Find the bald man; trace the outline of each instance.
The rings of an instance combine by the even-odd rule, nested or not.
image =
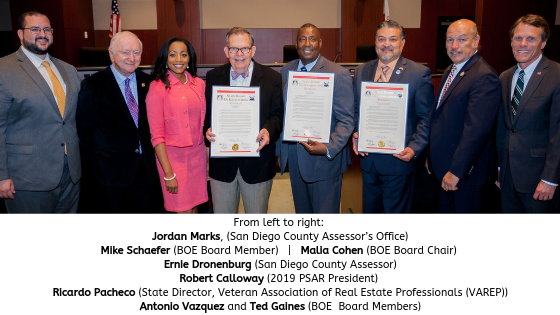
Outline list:
[[[482,206],[482,186],[494,180],[489,174],[495,174],[496,160],[493,128],[495,124],[500,102],[501,86],[498,77],[493,68],[488,65],[478,53],[478,46],[480,39],[475,22],[463,19],[450,24],[446,34],[446,47],[448,56],[454,62],[444,72],[430,115],[430,135],[427,165],[428,171],[434,174],[441,183],[440,196],[440,211],[444,213],[480,213]]]

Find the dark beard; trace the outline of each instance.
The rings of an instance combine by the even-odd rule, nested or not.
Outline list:
[[[23,40],[23,46],[29,51],[37,55],[46,55],[50,49],[52,45],[52,42],[47,38],[35,38],[35,42],[31,42],[25,41],[27,40]],[[48,47],[44,50],[40,49],[35,43],[38,39],[46,39],[48,42]]]

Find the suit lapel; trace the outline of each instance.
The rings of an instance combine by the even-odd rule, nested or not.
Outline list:
[[[546,75],[548,70],[548,63],[549,63],[547,58],[543,56],[542,59],[535,69],[526,87],[523,92],[513,123],[515,123],[521,113],[525,107],[528,101],[532,95],[541,83],[543,79]]]
[[[449,96],[451,94],[452,94],[454,88],[460,83],[462,79],[468,75],[468,70],[480,59],[480,55],[476,52],[470,59],[462,68],[459,73],[454,73],[455,78],[453,80],[440,102],[440,108],[442,107]]]
[[[27,57],[24,52],[20,49],[16,53],[21,66],[24,70],[35,83],[44,94],[53,108],[58,114],[60,117],[60,112],[52,91],[43,77],[38,70],[33,64]]]
[[[260,64],[257,63],[253,61],[254,65],[253,66],[253,72],[251,76],[251,79],[250,86],[261,86],[261,88],[263,74],[262,71]]]
[[[145,104],[146,97],[149,87],[149,79],[148,75],[137,69],[135,73],[136,73],[137,89],[138,98],[137,102],[138,102],[139,109],[138,126],[142,123],[143,118],[146,111],[146,102]],[[127,108],[128,110],[128,105]]]
[[[510,127],[513,123],[513,115],[511,103],[512,98],[511,97],[511,93],[513,86],[512,87],[512,82],[513,76],[516,70],[516,67],[512,67],[506,74],[506,84],[507,88],[506,89],[502,89],[503,93],[502,97],[506,108],[507,117],[508,117],[507,121]]]
[[[66,106],[73,103],[73,94],[72,92],[74,87],[73,87],[68,75],[65,69],[63,68],[61,63],[56,59],[51,57],[51,62],[52,60],[58,70],[66,86],[66,100],[65,104],[66,104],[64,112],[64,117],[67,117],[67,114],[70,106]],[[59,112],[58,108],[58,104],[57,107],[58,112]]]
[[[389,83],[399,83],[403,75],[403,73],[406,69],[406,60],[401,55],[398,60],[393,71],[389,80]]]
[[[122,114],[126,116],[129,123],[136,127],[136,126],[128,108],[126,101],[124,97],[113,73],[110,67],[108,67],[104,70],[106,78],[105,82],[106,86],[110,94],[110,99],[114,100],[116,106],[124,113]]]

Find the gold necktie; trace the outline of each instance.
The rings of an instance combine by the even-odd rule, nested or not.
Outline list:
[[[53,89],[53,93],[56,98],[58,106],[60,112],[62,117],[64,117],[65,105],[65,100],[66,98],[64,90],[60,82],[52,70],[50,66],[49,62],[45,61],[44,62],[40,63],[46,68],[48,73],[51,80],[52,85]]]

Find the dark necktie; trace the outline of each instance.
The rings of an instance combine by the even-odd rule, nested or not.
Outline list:
[[[308,71],[306,67],[304,66],[302,66],[300,70],[301,71]]]
[[[247,78],[249,75],[249,71],[247,68],[247,70],[240,74],[238,73],[233,70],[231,72],[232,79],[235,80],[240,76],[244,77],[242,78]]]
[[[512,111],[514,116],[516,114],[522,94],[523,94],[524,86],[524,69],[519,72],[517,83],[515,87],[514,94],[512,100]]]

